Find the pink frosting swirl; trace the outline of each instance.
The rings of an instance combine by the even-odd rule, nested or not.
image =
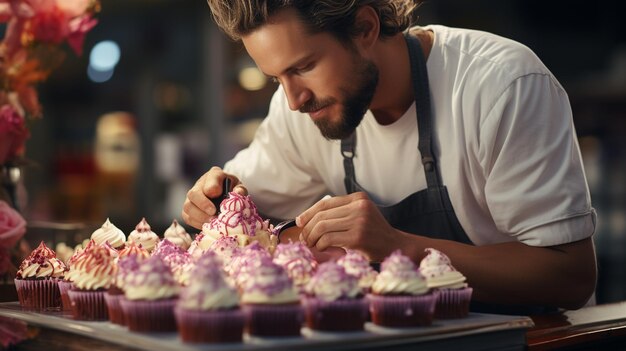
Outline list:
[[[244,234],[250,236],[255,236],[258,230],[269,230],[269,221],[264,222],[258,213],[257,208],[249,196],[241,195],[234,192],[230,192],[228,197],[220,204],[220,214],[210,222],[207,229],[217,231],[222,234],[229,235]]]
[[[112,284],[117,272],[117,266],[114,262],[115,258],[112,251],[107,247],[103,245],[94,245],[89,248],[84,250],[84,254],[75,262],[72,268],[74,272],[72,276],[75,286],[80,289],[88,290],[107,289]]]
[[[368,260],[361,252],[354,250],[347,250],[346,254],[340,258],[337,262],[339,265],[343,266],[347,273],[356,276],[359,280],[359,286],[365,289],[369,289],[373,283],[378,273],[370,266],[370,262]]]
[[[133,255],[137,256],[139,260],[143,260],[148,258],[150,255],[147,250],[146,250],[139,244],[133,243],[129,243],[123,249],[119,251],[119,255],[118,257],[120,260],[125,257]]]
[[[237,240],[233,237],[224,235],[220,235],[220,237],[211,244],[208,251],[214,252],[223,266],[225,271],[230,271],[230,267],[234,257],[238,255],[241,251]]]
[[[299,291],[303,291],[304,287],[309,281],[318,268],[318,264],[309,248],[304,243],[297,241],[299,242],[278,245],[274,253],[274,262],[285,268],[289,276],[292,280],[295,286]]]
[[[62,278],[67,270],[66,265],[61,260],[57,258],[55,252],[44,244],[42,240],[40,244],[35,250],[33,250],[30,254],[20,265],[16,277],[20,279],[27,278]]]

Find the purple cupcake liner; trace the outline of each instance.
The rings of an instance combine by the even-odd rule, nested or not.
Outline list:
[[[463,289],[442,289],[438,290],[439,294],[436,305],[435,312],[435,318],[442,319],[450,319],[466,317],[469,313],[470,302],[473,290],[470,286]]]
[[[74,284],[72,282],[63,280],[59,280],[58,282],[58,286],[60,293],[62,304],[62,309],[66,311],[71,311],[71,301],[70,301],[68,293],[67,293],[70,289],[74,288]]]
[[[61,296],[59,290],[58,283],[59,279],[55,278],[35,279],[19,279],[17,278],[14,280],[16,288],[19,302],[22,308],[26,309],[39,311],[53,309],[59,309],[61,306]]]
[[[363,330],[366,321],[368,316],[368,306],[367,302],[364,298],[348,299],[344,299],[333,301],[325,301],[312,297],[304,297],[302,301],[305,316],[305,320],[307,327],[314,330],[327,331],[354,331]]]
[[[107,308],[109,319],[112,323],[124,326],[126,324],[124,315],[123,310],[121,305],[121,301],[124,297],[124,295],[116,294],[111,294],[107,291],[104,296]]]
[[[124,315],[126,324],[131,331],[142,332],[176,332],[176,324],[174,314],[174,307],[178,298],[163,299],[161,300],[129,300],[123,297],[120,301]]]
[[[291,304],[245,304],[241,306],[245,316],[245,323],[244,328],[247,333],[251,335],[258,336],[283,337],[288,336],[299,336],[303,321],[303,312],[300,303],[295,303]]]
[[[211,310],[205,311],[185,309],[177,306],[174,310],[175,317],[179,334],[182,341],[188,343],[214,343],[241,342],[243,333],[244,323],[244,314],[239,308],[226,310]]]
[[[108,313],[104,299],[105,291],[100,291],[96,290],[92,291],[82,290],[69,290],[68,294],[71,304],[73,318],[77,320],[98,321],[103,321],[108,320]]]
[[[368,294],[367,298],[369,302],[371,318],[374,324],[387,327],[405,327],[426,326],[431,324],[434,316],[438,292],[433,292],[423,295],[382,295]]]

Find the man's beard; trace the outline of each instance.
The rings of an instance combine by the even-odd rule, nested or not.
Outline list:
[[[378,83],[379,75],[378,69],[373,62],[362,59],[358,64],[352,75],[358,80],[355,85],[357,89],[351,90],[344,88],[341,89],[343,94],[342,113],[340,120],[338,122],[334,122],[328,118],[314,121],[323,136],[327,139],[343,139],[349,137],[355,130],[362,120],[372,100]],[[335,99],[327,99],[329,100],[307,102],[299,111],[306,112],[314,111],[327,106],[335,102]]]

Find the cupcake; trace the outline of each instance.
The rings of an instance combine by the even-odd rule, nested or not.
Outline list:
[[[73,287],[67,292],[71,303],[72,314],[74,319],[95,321],[108,319],[108,314],[106,304],[104,297],[106,291],[110,286],[116,274],[117,266],[114,262],[114,258],[109,249],[103,246],[93,245],[85,250],[72,266],[72,271]]]
[[[203,238],[199,245],[204,251],[210,246],[212,242],[218,239],[220,235],[232,236],[236,238],[240,246],[245,246],[256,241],[260,243],[263,247],[272,252],[278,242],[277,236],[272,233],[268,219],[264,222],[259,215],[256,207],[249,196],[241,195],[231,191],[228,196],[220,205],[220,214],[210,222],[204,224],[202,230]]]
[[[164,239],[167,239],[174,244],[184,250],[188,250],[192,242],[191,236],[186,232],[185,228],[180,225],[175,218],[171,225],[165,230],[164,235]]]
[[[179,289],[170,269],[159,256],[152,256],[146,260],[142,261],[137,269],[130,271],[124,281],[124,298],[120,301],[128,329],[139,332],[163,332],[176,331],[176,325],[173,312]]]
[[[111,223],[109,219],[107,219],[100,228],[97,229],[92,233],[91,238],[98,245],[108,242],[111,246],[111,247],[119,250],[123,248],[126,242],[126,236],[121,230]]]
[[[425,278],[410,259],[402,254],[400,250],[396,250],[383,261],[380,272],[371,287],[371,293],[367,295],[370,305],[370,314],[374,324],[387,327],[409,327],[431,325],[437,297],[436,293],[429,292]]]
[[[261,255],[256,257],[252,256],[247,263],[255,273],[247,275],[247,279],[241,283],[242,293],[241,298],[242,308],[246,316],[245,329],[248,334],[254,336],[271,337],[299,336],[302,323],[302,311],[298,295],[292,282],[283,268],[272,261],[271,257]]]
[[[280,265],[286,270],[294,285],[299,292],[302,292],[309,281],[317,269],[318,264],[309,248],[302,242],[299,241],[294,243],[282,243],[277,246],[274,253],[274,262]]]
[[[332,261],[328,261],[320,265],[318,270],[305,287],[306,294],[302,299],[304,309],[306,325],[312,330],[331,331],[355,331],[362,330],[367,318],[367,303],[358,282],[358,277],[346,273],[343,267]]]
[[[15,284],[20,305],[25,309],[42,310],[57,308],[61,307],[61,300],[58,283],[64,276],[67,269],[65,265],[61,260],[57,258],[55,252],[46,246],[42,240],[38,247],[30,253],[28,257],[21,263],[17,272],[15,280]]]
[[[124,249],[120,251],[117,260],[117,273],[110,287],[104,295],[110,322],[121,325],[125,325],[125,320],[122,308],[121,307],[121,301],[124,296],[124,280],[129,273],[139,267],[139,263],[150,257],[149,253],[139,245],[134,243],[129,243]]]
[[[197,260],[192,272],[193,277],[188,286],[181,291],[180,298],[175,308],[175,314],[178,330],[182,341],[192,343],[241,342],[242,338],[244,322],[244,316],[239,307],[239,299],[237,293],[225,280],[224,273],[219,269],[215,269],[222,264],[214,252],[209,251]]]
[[[62,309],[67,311],[71,311],[71,302],[69,298],[68,291],[74,286],[72,276],[76,269],[72,269],[76,261],[78,261],[84,253],[84,249],[82,247],[77,247],[73,252],[72,256],[68,260],[66,266],[67,266],[67,270],[63,278],[64,279],[59,280],[58,285],[61,296],[62,305]],[[90,240],[86,246],[95,245],[93,241],[94,240]]]
[[[358,279],[359,285],[365,292],[369,292],[373,283],[375,280],[378,273],[370,266],[370,262],[368,260],[360,251],[352,250],[347,250],[345,255],[338,259],[337,263],[343,267],[347,273],[356,276]]]
[[[141,244],[144,249],[150,253],[153,251],[160,239],[151,229],[145,218],[141,218],[143,219],[138,223],[133,231],[129,234],[128,239],[129,243],[133,242],[134,243]]]
[[[469,308],[473,289],[469,287],[466,281],[466,277],[452,266],[450,259],[444,253],[432,248],[428,248],[424,250],[428,253],[420,263],[420,270],[425,277],[429,288],[439,292],[435,312],[435,317],[442,319],[460,318],[468,316]]]

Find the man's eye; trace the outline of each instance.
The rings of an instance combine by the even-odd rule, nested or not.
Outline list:
[[[311,63],[310,63],[296,69],[298,73],[303,73],[309,71],[313,68],[314,65]]]

